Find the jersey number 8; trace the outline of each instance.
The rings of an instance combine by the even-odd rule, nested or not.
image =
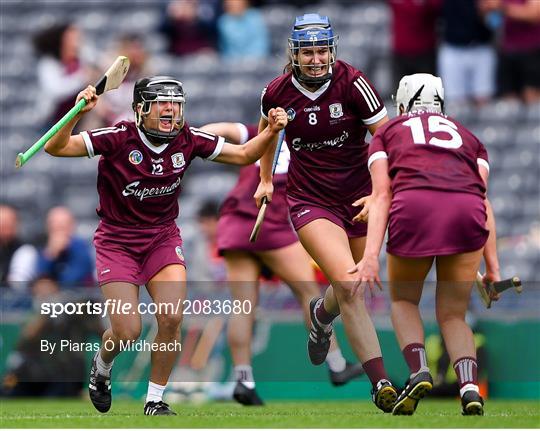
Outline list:
[[[430,133],[443,132],[450,134],[450,139],[440,139],[432,136],[428,144],[448,149],[456,149],[462,146],[463,142],[461,137],[457,130],[456,124],[446,118],[436,115],[428,116],[428,129]],[[415,144],[426,144],[426,138],[421,117],[414,117],[404,122],[403,125],[409,127],[411,130],[413,140]]]

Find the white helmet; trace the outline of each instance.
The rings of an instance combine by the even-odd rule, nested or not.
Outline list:
[[[411,75],[406,75],[400,81],[395,99],[397,111],[397,115],[401,115],[400,106],[403,106],[403,112],[409,112],[418,109],[423,109],[434,110],[441,113],[444,113],[444,90],[441,78],[427,73],[418,73]]]

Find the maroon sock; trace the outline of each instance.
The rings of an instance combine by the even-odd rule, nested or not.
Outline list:
[[[375,386],[378,381],[382,379],[388,379],[384,366],[383,359],[382,357],[378,357],[371,359],[362,364],[365,371],[373,386]]]
[[[477,374],[477,363],[475,358],[471,357],[464,357],[457,359],[453,366],[458,378],[460,389],[467,384],[471,384],[478,385]]]
[[[426,359],[425,348],[423,344],[419,343],[411,343],[406,346],[402,351],[405,359],[409,367],[411,374],[418,372],[421,367],[427,367],[427,363]]]
[[[319,323],[326,325],[330,324],[337,316],[337,314],[334,314],[327,311],[324,306],[324,301],[323,299],[315,309],[315,315]]]

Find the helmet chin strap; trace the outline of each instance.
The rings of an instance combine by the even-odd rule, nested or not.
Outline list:
[[[149,115],[149,113],[144,114],[141,112],[136,113],[136,114],[136,124],[137,126],[150,142],[158,146],[169,143],[171,141],[179,134],[182,129],[184,125],[184,121],[183,117],[176,121],[172,121],[172,126],[171,131],[167,132],[162,132],[158,130],[147,129],[144,124],[143,115]],[[172,134],[172,132],[175,128],[178,132]],[[141,108],[143,104],[139,104]]]
[[[300,73],[298,67],[293,67],[293,72],[296,79],[301,83],[310,86],[322,86],[331,79],[333,73],[328,73],[322,76],[318,77],[311,77]]]

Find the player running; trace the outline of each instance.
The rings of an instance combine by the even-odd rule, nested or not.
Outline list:
[[[372,384],[372,398],[377,407],[390,413],[398,394],[387,377],[375,328],[367,311],[363,294],[351,295],[351,287],[355,277],[347,272],[363,255],[367,226],[362,223],[353,224],[361,198],[370,195],[371,185],[367,164],[368,145],[364,141],[367,131],[373,134],[381,125],[388,121],[387,112],[381,99],[365,75],[345,62],[336,61],[337,40],[328,18],[315,14],[306,14],[296,18],[289,42],[290,63],[286,67],[286,73],[273,80],[263,91],[260,128],[266,127],[270,108],[277,102],[287,110],[289,122],[286,128],[287,141],[291,154],[287,188],[287,201],[292,222],[302,244],[330,281],[331,285],[326,291],[324,298],[314,298],[310,304],[311,326],[308,342],[309,355],[313,364],[321,364],[327,356],[332,332],[332,321],[341,313],[348,339]],[[261,182],[255,195],[259,206],[263,196],[271,200],[273,190],[271,172],[274,145],[267,150],[261,161]]]
[[[111,371],[114,359],[120,352],[120,345],[138,339],[141,331],[141,317],[138,311],[138,288],[144,284],[158,309],[157,318],[158,330],[154,343],[167,349],[152,351],[150,379],[144,409],[144,415],[172,415],[176,414],[161,399],[179,349],[168,347],[177,345],[182,317],[182,309],[175,310],[160,308],[160,304],[182,304],[186,294],[186,273],[180,233],[175,221],[179,213],[178,200],[184,172],[195,157],[231,164],[249,164],[256,161],[287,122],[285,110],[279,108],[271,110],[269,126],[244,145],[230,145],[223,138],[188,126],[184,119],[183,110],[185,98],[182,82],[167,76],[153,76],[138,80],[134,85],[133,106],[136,122],[122,121],[114,126],[71,135],[73,128],[83,115],[94,108],[98,99],[94,87],[90,86],[78,94],[77,101],[84,98],[89,104],[44,147],[50,155],[67,157],[100,156],[97,187],[100,200],[97,212],[101,219],[94,238],[98,279],[105,299],[132,305],[129,313],[110,313],[111,326],[103,335],[101,348],[94,357],[90,375],[89,393],[94,406],[101,412],[107,412],[111,405]]]
[[[301,245],[291,225],[287,206],[285,190],[290,155],[287,145],[282,145],[274,179],[275,187],[272,204],[268,206],[265,219],[256,242],[249,242],[250,233],[256,219],[258,211],[252,199],[259,182],[259,164],[243,167],[240,171],[238,181],[221,206],[218,228],[217,244],[219,252],[224,256],[227,269],[227,275],[233,298],[240,301],[249,300],[255,305],[258,301],[259,279],[264,266],[268,268],[289,286],[303,308],[306,325],[310,326],[309,303],[312,297],[320,295],[310,257]],[[246,315],[232,315],[228,324],[228,340],[232,355],[237,383],[233,395],[235,400],[244,405],[259,405],[263,404],[255,389],[255,383],[251,362],[251,345],[255,314]],[[337,387],[364,373],[361,365],[347,362],[341,352],[333,335],[332,342],[326,360],[329,370],[330,381]],[[257,134],[257,126],[246,126],[240,123],[213,123],[200,128],[224,137],[230,142],[241,144]]]
[[[398,116],[378,130],[370,144],[369,163],[373,185],[367,242],[364,256],[354,269],[360,287],[380,285],[378,257],[388,222],[387,256],[393,324],[399,344],[411,373],[409,378],[393,409],[395,415],[413,415],[420,399],[431,390],[433,382],[426,361],[422,320],[418,309],[424,281],[434,261],[437,269],[436,308],[437,320],[459,382],[463,415],[482,415],[484,410],[478,387],[476,353],[472,332],[465,320],[473,283],[483,254],[486,262],[486,280],[500,281],[499,267],[495,242],[495,225],[492,211],[486,196],[489,168],[487,150],[471,132],[444,113],[444,93],[441,79],[430,74],[416,74],[401,78],[396,97]]]

